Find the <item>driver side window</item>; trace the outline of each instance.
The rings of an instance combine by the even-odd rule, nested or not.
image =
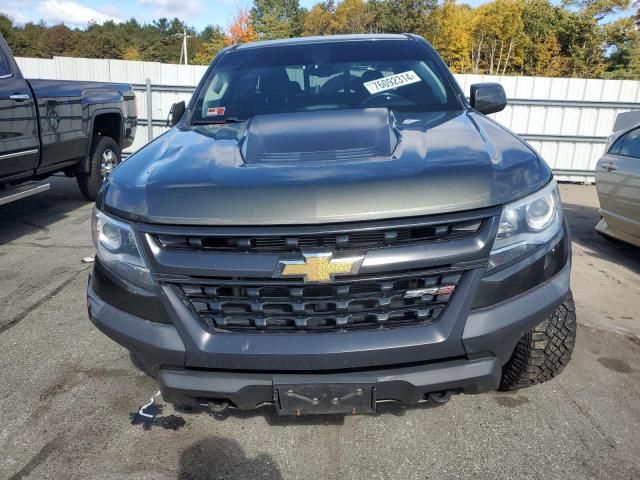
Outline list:
[[[219,106],[219,102],[226,92],[229,85],[229,76],[227,72],[217,73],[206,91],[203,101],[202,108],[203,112],[202,115],[206,116],[207,109],[211,107]]]
[[[10,76],[11,72],[5,59],[2,53],[0,51],[0,78]]]

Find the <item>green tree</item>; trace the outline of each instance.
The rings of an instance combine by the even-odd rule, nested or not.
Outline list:
[[[182,34],[185,28],[188,34],[194,36],[195,32],[192,28],[188,28],[185,23],[177,18],[170,20],[166,18],[161,18],[144,27],[143,41],[140,47],[143,59],[147,61],[155,61],[167,63],[176,63],[179,61],[182,41],[177,35]]]
[[[40,47],[42,37],[47,27],[42,24],[27,23],[21,28],[15,30],[13,38],[9,43],[14,55],[18,56],[44,58],[45,54]]]
[[[218,26],[207,26],[199,37],[201,42],[192,61],[195,64],[208,65],[213,59],[224,47],[224,42],[225,38],[224,31]]]
[[[607,59],[607,68],[606,77],[621,78],[640,79],[640,30],[637,29],[632,17],[628,17],[619,19],[605,25],[605,35],[607,39],[606,44],[609,45],[610,54]]]
[[[117,36],[116,31],[116,25],[112,22],[108,22],[103,25],[90,25],[87,29],[81,36],[82,40],[78,42],[74,54],[81,57],[94,58],[103,58],[107,59],[114,58],[121,58],[124,48]]]
[[[567,59],[567,68],[565,74],[575,77],[598,78],[604,73],[606,67],[604,34],[603,29],[594,17],[582,11],[575,12],[562,8],[559,12],[559,21],[558,38],[561,45],[562,53]]]
[[[0,13],[0,33],[4,38],[10,46],[14,41],[15,36],[16,32],[13,26],[13,20],[5,14]]]
[[[254,5],[250,12],[253,25],[260,38],[268,39],[288,38],[301,35],[302,29],[302,13],[298,0],[254,0]]]
[[[563,0],[563,6],[577,9],[582,14],[591,17],[596,21],[600,21],[611,14],[623,10],[629,6],[629,0]]]
[[[437,0],[369,0],[369,7],[370,13],[373,18],[373,27],[375,31],[391,33],[416,33],[424,31],[424,28],[427,17],[435,8],[437,4]]]

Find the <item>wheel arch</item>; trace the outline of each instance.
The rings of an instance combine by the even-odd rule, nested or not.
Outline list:
[[[122,149],[125,136],[124,128],[125,129],[123,113],[119,108],[105,108],[94,111],[89,120],[87,135],[89,138],[88,147],[83,160],[80,165],[78,172],[87,173],[90,171],[90,159],[95,137],[108,136],[114,139],[118,146]]]

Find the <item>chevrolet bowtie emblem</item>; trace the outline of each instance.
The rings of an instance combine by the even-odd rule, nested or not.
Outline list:
[[[344,258],[333,258],[333,253],[303,253],[304,260],[279,260],[279,276],[296,277],[303,277],[305,283],[324,283],[332,281],[335,276],[342,275],[357,274],[365,256],[352,256]]]

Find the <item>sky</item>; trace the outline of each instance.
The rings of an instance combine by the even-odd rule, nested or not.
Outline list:
[[[83,0],[0,0],[0,12],[12,17],[16,23],[44,20],[48,24],[64,23],[69,26],[83,28],[90,22],[102,23],[108,20],[121,21],[133,17],[141,23],[149,23],[153,20],[162,17],[172,18],[177,17],[200,30],[211,23],[225,26],[229,23],[237,6],[250,8],[252,0]],[[301,0],[301,6],[310,7],[317,0]]]
[[[162,17],[172,18],[177,17],[200,30],[210,24],[225,26],[229,23],[233,14],[238,6],[249,8],[252,0],[92,0],[0,0],[0,12],[12,17],[16,23],[36,22],[43,20],[48,24],[64,23],[69,26],[84,28],[90,22],[102,23],[109,20],[122,21],[133,17],[141,23],[149,23],[153,20]],[[309,8],[318,0],[300,0],[301,6]],[[467,0],[463,3],[474,5],[483,3],[483,0]]]

